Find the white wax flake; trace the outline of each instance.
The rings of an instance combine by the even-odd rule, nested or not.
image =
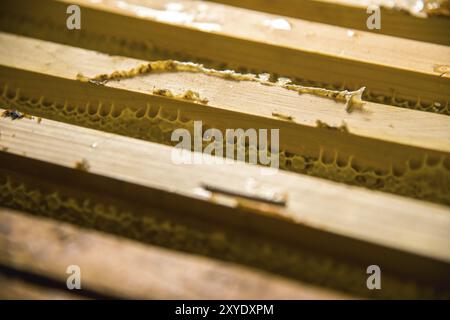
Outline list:
[[[269,81],[270,77],[270,74],[266,73],[262,73],[258,75],[258,79],[262,81]]]
[[[288,84],[292,82],[292,80],[288,78],[282,77],[281,77],[277,79],[277,84],[283,86]]]
[[[214,31],[219,32],[221,29],[221,25],[216,23],[200,22],[193,22],[191,25],[203,31],[212,32]]]
[[[282,18],[279,18],[275,19],[268,19],[263,21],[263,24],[273,29],[280,30],[287,30],[287,31],[291,30],[291,25],[286,19]]]
[[[206,190],[203,188],[198,187],[194,189],[194,194],[201,197],[202,198],[209,199],[212,195],[212,193],[210,191]]]
[[[412,6],[412,11],[416,13],[417,13],[421,12],[424,8],[424,4],[423,1],[415,1],[413,5]]]

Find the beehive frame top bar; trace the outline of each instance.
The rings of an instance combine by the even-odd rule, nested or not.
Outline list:
[[[274,15],[213,3],[207,3],[203,1],[183,0],[177,2],[178,8],[174,8],[173,1],[165,0],[128,1],[105,0],[100,2],[86,0],[58,0],[63,2],[80,4],[84,6],[128,16],[192,28],[200,31],[217,33],[222,35],[254,41],[311,52],[380,65],[385,65],[405,70],[411,70],[431,75],[440,75],[435,65],[450,65],[450,48],[445,46],[420,42],[406,39],[383,36],[359,31],[356,37],[348,37],[348,29],[291,18],[286,18]],[[427,54],[410,54],[416,52],[424,53],[425,49]],[[450,77],[450,74],[445,74],[444,77]],[[388,54],[385,48],[389,48]]]
[[[65,283],[67,275],[64,271],[76,260],[82,271],[83,287],[108,297],[136,299],[188,299],[194,297],[198,299],[219,299],[223,298],[260,299],[277,297],[281,299],[293,298],[344,298],[343,294],[298,283],[291,283],[286,279],[228,263],[139,243],[114,236],[108,235],[43,218],[29,216],[23,213],[0,207],[0,227],[11,231],[9,235],[0,234],[0,259],[0,263],[23,271],[35,273]],[[123,263],[126,263],[127,272],[123,272]],[[212,279],[205,283],[204,278]]]

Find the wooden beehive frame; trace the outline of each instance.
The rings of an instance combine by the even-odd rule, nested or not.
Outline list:
[[[339,290],[358,296],[432,298],[449,296],[450,162],[449,62],[450,51],[445,42],[446,29],[429,36],[428,31],[449,23],[441,18],[423,20],[424,31],[414,36],[428,43],[360,31],[347,32],[348,25],[335,21],[340,27],[307,21],[304,16],[286,17],[212,3],[182,0],[183,9],[192,14],[207,10],[216,15],[218,26],[209,21],[161,19],[156,14],[168,8],[169,0],[146,1],[146,14],[137,14],[139,3],[77,0],[83,11],[83,29],[69,32],[60,16],[70,2],[66,0],[34,2],[8,0],[0,9],[0,114],[0,204],[22,212],[0,208],[0,279],[12,290],[10,296],[81,298],[58,289],[21,279],[27,273],[60,283],[64,278],[62,266],[69,262],[56,255],[66,245],[64,233],[72,239],[92,238],[92,247],[103,252],[119,251],[122,258],[160,260],[178,265],[166,272],[171,291],[149,277],[131,279],[136,285],[131,289],[121,284],[105,285],[108,278],[118,276],[114,267],[105,279],[95,277],[101,262],[87,252],[72,256],[88,265],[88,286],[93,294],[127,298],[193,298],[193,293],[175,285],[179,280],[198,283],[192,288],[200,292],[212,267],[217,277],[228,276],[247,288],[237,292],[233,286],[213,282],[228,298],[265,298],[257,287],[266,286],[272,297],[349,298]],[[280,171],[240,162],[228,164],[175,164],[171,157],[174,149],[170,134],[179,127],[193,133],[193,121],[202,121],[205,129],[280,129]],[[148,243],[235,262],[291,277],[296,283],[274,276],[267,279],[258,271],[154,247]],[[375,262],[383,267],[383,292],[366,291],[365,267]],[[52,266],[43,257],[36,266],[31,263],[32,250],[23,245],[43,232],[48,234],[35,245],[58,261]],[[415,19],[398,12],[388,12],[386,34],[404,35],[394,27],[405,21],[409,29]],[[325,4],[341,12],[350,5],[326,1],[308,1],[309,9],[314,10]],[[83,226],[138,240],[147,246],[79,229]],[[74,227],[23,215],[24,211],[80,225]],[[286,7],[261,7],[257,0],[247,4],[255,9],[276,13]],[[243,186],[250,181],[264,192],[247,192]],[[353,25],[362,10],[355,7],[348,14]],[[141,266],[132,263],[127,266],[136,272],[144,272]],[[334,290],[305,285],[302,281],[319,284]],[[208,290],[195,298],[212,298]],[[200,272],[186,275],[183,269],[196,269]],[[22,231],[31,226],[36,226],[28,235]]]

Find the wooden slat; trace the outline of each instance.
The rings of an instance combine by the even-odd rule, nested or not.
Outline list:
[[[392,5],[393,1],[384,1],[387,5],[381,7],[381,16],[382,20],[381,29],[369,30],[365,24],[370,14],[367,13],[367,8],[370,1],[346,0],[285,0],[281,1],[253,0],[242,1],[238,0],[212,0],[212,1],[259,11],[313,21],[326,24],[330,24],[342,27],[364,31],[394,36],[446,45],[450,45],[450,20],[448,17],[429,15],[427,18],[419,17],[398,9],[392,9]],[[372,1],[372,3],[383,3],[383,1]]]
[[[368,98],[401,105],[403,100],[411,101],[407,106],[448,113],[450,81],[447,71],[450,57],[450,49],[444,46],[362,32],[353,37],[347,35],[347,29],[291,18],[287,20],[278,16],[217,4],[192,1],[178,1],[183,7],[182,12],[167,12],[168,0],[152,0],[129,3],[125,1],[112,1],[92,2],[87,0],[71,1],[44,1],[40,2],[13,0],[2,6],[2,29],[78,46],[141,58],[175,57],[179,59],[195,59],[215,66],[236,69],[242,67],[259,72],[265,71],[294,78],[312,81],[317,85],[324,84],[355,89],[366,85]],[[68,30],[61,16],[69,3],[82,5],[83,25],[81,32]],[[290,30],[280,30],[276,23],[282,25],[281,29],[289,27]]]
[[[7,230],[0,233],[0,264],[56,281],[64,289],[68,275],[66,271],[68,266],[75,265],[80,266],[81,276],[81,290],[61,290],[59,298],[66,298],[71,294],[83,296],[85,292],[96,293],[107,297],[141,299],[339,299],[350,297],[332,290],[318,288],[247,268],[206,258],[163,249],[100,233],[81,229],[70,225],[36,217],[32,217],[16,211],[0,208],[0,230]],[[18,281],[7,280],[0,288],[0,296],[6,295],[18,298],[36,298],[53,297],[55,290],[35,290],[36,295],[24,290],[32,285]],[[9,293],[3,291],[13,289]]]
[[[448,208],[334,183],[309,177],[279,171],[272,175],[261,175],[260,167],[237,162],[232,165],[177,165],[171,162],[172,148],[160,145],[65,124],[45,119],[40,123],[31,119],[12,120],[1,118],[0,122],[1,132],[1,143],[6,151],[0,152],[0,159],[4,171],[25,174],[38,181],[61,183],[62,188],[73,186],[81,190],[92,190],[123,199],[132,204],[139,202],[148,207],[158,207],[168,215],[181,213],[181,219],[200,219],[204,222],[215,221],[238,228],[243,228],[245,234],[254,233],[282,240],[290,241],[301,247],[310,247],[317,251],[369,264],[376,261],[386,270],[392,270],[405,276],[412,275],[416,281],[423,280],[435,282],[444,287],[448,284],[449,244],[450,217]],[[211,195],[199,190],[205,182],[225,187],[230,190],[239,190],[250,179],[263,188],[271,187],[284,193],[288,200],[286,206],[263,205],[256,201],[242,202],[233,197]],[[88,172],[74,170],[83,158],[89,165]]]
[[[131,69],[146,63],[145,61],[110,56],[72,47],[1,33],[0,41],[6,45],[0,47],[0,84],[3,88],[3,103],[5,107],[18,109],[36,115],[171,145],[170,132],[179,127],[192,128],[192,120],[201,120],[206,127],[212,127],[224,131],[229,128],[280,128],[280,150],[295,157],[280,163],[281,168],[442,203],[450,204],[450,117],[365,102],[362,110],[358,109],[348,113],[343,102],[311,94],[303,94],[278,86],[263,85],[255,81],[240,81],[194,72],[154,72],[126,79],[113,80],[101,85],[77,81],[77,73],[91,79],[98,75]],[[181,99],[171,99],[152,94],[155,89],[168,89],[177,95],[192,89],[208,100],[207,105]],[[315,159],[317,167],[297,166],[296,161],[303,159]],[[291,122],[277,116],[278,114],[293,117]],[[348,132],[334,130],[344,125]],[[74,64],[77,59],[84,62]],[[330,164],[325,170],[324,163]]]

